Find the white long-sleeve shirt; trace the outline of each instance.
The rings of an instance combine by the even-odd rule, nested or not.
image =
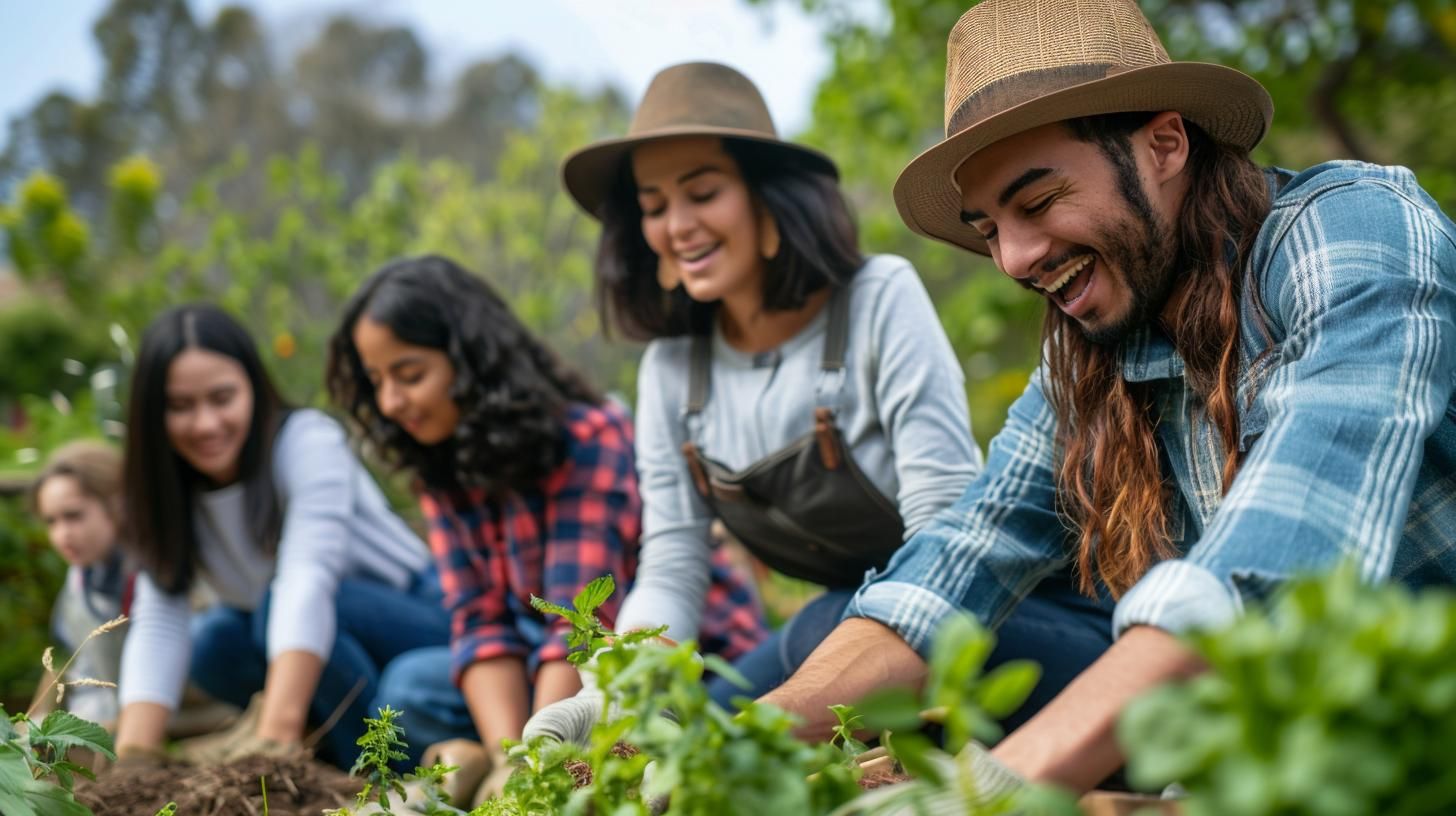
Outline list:
[[[270,588],[272,595],[267,631],[268,660],[285,651],[301,650],[328,660],[336,633],[335,596],[341,578],[360,577],[404,590],[430,561],[424,544],[392,510],[375,482],[350,449],[342,426],[320,411],[301,408],[290,413],[275,439],[272,465],[274,482],[283,510],[283,524],[276,557],[269,556],[250,533],[242,483],[198,495],[193,520],[199,551],[199,575],[226,605],[253,610]],[[166,594],[144,572],[137,580],[130,627],[121,663],[120,703],[155,702],[174,709],[179,701],[190,658],[189,605],[185,594]]]

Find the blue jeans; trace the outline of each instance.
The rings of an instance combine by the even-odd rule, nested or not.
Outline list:
[[[1017,728],[1048,703],[1111,645],[1111,604],[1090,599],[1078,593],[1066,575],[1060,573],[1043,581],[997,630],[997,644],[985,663],[986,672],[1010,660],[1029,659],[1041,665],[1042,677],[1022,706],[1001,722],[1008,732]],[[718,677],[709,682],[709,691],[714,700],[730,710],[733,697],[757,698],[783,683],[838,624],[854,590],[833,590],[813,600],[779,630],[733,665],[751,681],[752,687],[745,691]]]
[[[363,718],[374,715],[378,705],[398,705],[379,694],[380,674],[393,660],[412,649],[448,643],[449,625],[436,572],[432,567],[418,574],[408,590],[399,590],[374,581],[350,578],[341,582],[335,598],[338,632],[309,708],[309,721],[314,728],[326,721],[362,683],[332,729],[325,734],[318,746],[320,757],[346,769],[352,765],[358,753],[357,740],[364,732]],[[194,616],[192,627],[193,652],[190,673],[192,681],[213,697],[246,708],[252,695],[263,689],[267,670],[266,634],[271,595],[266,593],[257,609],[250,612],[221,604]]]

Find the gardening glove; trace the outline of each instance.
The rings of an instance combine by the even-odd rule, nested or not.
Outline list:
[[[427,769],[437,763],[457,768],[443,778],[442,791],[448,795],[450,803],[459,805],[472,800],[482,781],[493,768],[495,759],[479,741],[468,739],[452,739],[427,746],[420,764]]]
[[[604,701],[604,694],[587,680],[588,675],[583,673],[583,687],[576,695],[562,699],[539,710],[528,720],[523,731],[523,741],[528,742],[540,735],[559,742],[570,742],[584,747],[588,744],[591,731],[601,717]],[[614,703],[609,717],[617,717],[619,709]]]
[[[985,803],[1011,795],[1027,785],[1027,780],[993,756],[985,746],[978,742],[972,741],[961,751],[956,760],[959,765],[970,773],[975,782],[975,787],[979,801]]]

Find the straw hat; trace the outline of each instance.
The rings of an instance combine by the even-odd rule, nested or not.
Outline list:
[[[572,153],[563,163],[562,176],[567,191],[589,215],[600,218],[600,208],[618,174],[622,159],[643,142],[686,136],[723,136],[775,146],[783,150],[787,157],[801,162],[808,168],[838,178],[837,170],[831,159],[812,148],[780,140],[767,107],[759,91],[747,77],[732,68],[716,63],[697,62],[673,65],[655,75],[639,104],[625,138],[597,142]]]
[[[1133,0],[986,0],[964,13],[949,35],[945,95],[945,139],[911,161],[895,182],[894,198],[902,219],[914,232],[982,254],[990,254],[983,238],[960,220],[962,195],[953,175],[970,155],[1004,138],[1056,121],[1098,114],[1141,111],[1177,111],[1222,142],[1251,150],[1264,136],[1273,114],[1272,99],[1256,80],[1231,68],[1205,63],[1171,62],[1156,33]]]

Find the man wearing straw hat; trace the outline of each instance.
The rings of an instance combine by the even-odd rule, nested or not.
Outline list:
[[[1133,0],[987,0],[964,14],[949,36],[944,140],[909,163],[893,191],[902,217],[915,232],[990,257],[1005,274],[1048,299],[1043,362],[992,446],[988,467],[954,506],[924,528],[857,593],[844,621],[788,683],[764,699],[805,716],[810,732],[828,733],[828,704],[852,701],[876,687],[921,682],[931,637],[940,622],[963,609],[993,627],[1050,571],[1070,560],[1085,590],[1115,597],[1114,645],[1024,726],[973,762],[992,791],[1030,779],[1088,790],[1122,764],[1112,731],[1128,700],[1155,684],[1199,671],[1199,663],[1175,637],[1186,629],[1226,623],[1293,573],[1323,570],[1348,558],[1368,577],[1422,585],[1456,580],[1456,228],[1405,169],[1336,161],[1298,173],[1257,168],[1248,158],[1273,116],[1270,97],[1254,79],[1217,65],[1172,62]]]

